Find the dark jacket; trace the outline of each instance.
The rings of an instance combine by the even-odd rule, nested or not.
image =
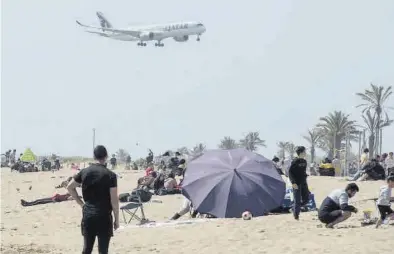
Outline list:
[[[294,158],[292,162],[289,169],[289,178],[292,184],[301,184],[306,183],[307,175],[306,171],[307,167],[307,162],[305,159],[301,158]]]
[[[385,174],[385,170],[378,162],[374,161],[369,161],[363,168],[363,169],[370,179],[375,180],[384,180],[386,176]]]

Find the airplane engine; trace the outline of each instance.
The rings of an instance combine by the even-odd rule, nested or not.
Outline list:
[[[155,34],[152,32],[144,32],[146,33],[142,33],[140,36],[140,39],[144,41],[145,40],[154,40],[155,38]]]
[[[174,40],[178,42],[183,42],[188,41],[189,37],[188,35],[183,35],[185,36],[175,37],[174,36]]]

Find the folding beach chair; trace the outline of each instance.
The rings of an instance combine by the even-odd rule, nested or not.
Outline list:
[[[149,222],[149,220],[145,218],[144,208],[143,207],[143,202],[141,201],[140,192],[143,190],[135,190],[135,195],[137,196],[138,202],[132,202],[128,204],[121,207],[119,208],[122,212],[123,217],[125,224],[128,224],[134,219],[138,221],[140,225]],[[136,215],[139,210],[141,211],[141,215],[140,216]],[[128,220],[126,218],[126,213],[130,216]]]

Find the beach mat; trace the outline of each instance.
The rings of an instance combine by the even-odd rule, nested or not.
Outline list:
[[[145,223],[141,225],[131,225],[129,224],[125,225],[121,225],[119,228],[119,230],[124,230],[130,228],[148,228],[167,227],[171,227],[187,225],[195,224],[209,221],[209,219],[193,219],[189,220],[182,220],[176,221],[178,220],[170,221],[158,222],[152,221]]]

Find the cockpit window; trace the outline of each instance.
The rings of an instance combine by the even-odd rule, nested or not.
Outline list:
[[[204,25],[202,23],[198,23],[197,26],[200,27]]]

